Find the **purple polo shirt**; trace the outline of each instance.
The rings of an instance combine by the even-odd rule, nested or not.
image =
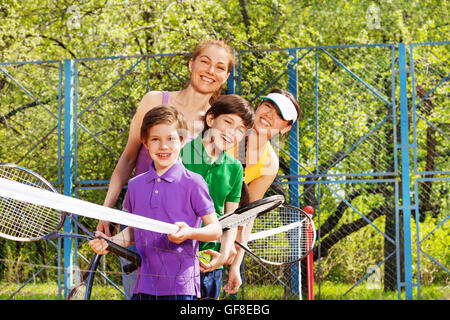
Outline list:
[[[124,208],[131,213],[170,223],[182,221],[192,227],[201,228],[201,217],[215,211],[214,204],[209,195],[207,184],[201,176],[186,169],[179,159],[172,167],[161,176],[157,175],[152,162],[150,164],[150,170],[129,180],[127,196],[124,201]],[[187,240],[178,245],[169,241],[167,235],[135,228],[135,237],[137,249],[142,258],[142,264],[138,271],[138,276],[132,293],[143,293],[160,296],[171,295],[192,295],[200,297],[200,275],[198,258],[199,246],[198,241]]]

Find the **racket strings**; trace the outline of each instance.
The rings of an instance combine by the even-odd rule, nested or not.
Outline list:
[[[87,289],[86,284],[85,282],[81,282],[71,290],[67,298],[69,300],[84,300]]]
[[[4,197],[0,197],[0,233],[14,240],[21,239],[27,239],[40,238],[52,232],[58,228],[61,218],[61,212],[52,209]],[[0,177],[26,184],[31,186],[49,190],[50,188],[46,185],[38,178],[32,174],[14,167],[0,166]]]
[[[15,231],[16,235],[28,238],[37,237],[42,237],[56,229],[59,223],[59,213],[54,213],[53,211],[46,208],[18,201],[13,201],[9,200],[1,203],[5,205],[4,209],[16,213],[13,215],[6,216],[6,220],[10,223],[6,224],[10,227],[10,231]]]
[[[263,260],[278,264],[282,264],[298,260],[306,256],[314,244],[314,236],[312,230],[313,227],[310,220],[298,210],[287,207],[281,206],[255,220],[252,233],[259,235],[248,242],[248,246],[251,251]]]

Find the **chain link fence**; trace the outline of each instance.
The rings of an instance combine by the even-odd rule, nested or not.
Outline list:
[[[280,173],[266,195],[284,194],[287,202],[302,208],[308,205],[313,207],[318,239],[314,251],[314,290],[315,299],[331,299],[400,298],[404,283],[403,218],[399,151],[400,141],[398,59],[396,45],[335,46],[268,50],[239,51],[233,81],[229,82],[228,91],[238,93],[257,106],[260,101],[259,97],[274,88],[285,88],[296,94],[302,110],[302,118],[286,139],[277,138],[271,141],[280,158]],[[115,57],[75,60],[73,101],[75,106],[73,141],[64,141],[63,63],[59,61],[0,64],[0,161],[16,163],[40,173],[62,191],[64,176],[62,171],[63,156],[62,145],[74,143],[73,188],[75,197],[102,204],[111,174],[127,140],[129,123],[142,96],[150,90],[175,90],[183,87],[188,79],[188,57],[185,53],[149,56]],[[409,90],[411,158],[413,233],[414,278],[418,294],[426,286],[448,287],[448,224],[449,206],[448,183],[449,126],[448,97],[448,43],[415,45],[409,47]],[[62,284],[61,242],[16,243],[0,239],[0,282],[27,284],[34,281]],[[246,255],[242,270],[244,283],[238,295],[223,297],[229,299],[307,299],[307,273],[305,260],[294,266],[277,267],[265,265]],[[121,277],[118,259],[108,255],[102,262],[93,297],[102,299],[101,289],[111,293],[105,297],[121,299]],[[75,262],[77,271],[85,269],[92,254],[86,243],[74,242]],[[82,219],[84,223],[95,229],[96,220]],[[120,209],[121,197],[116,204]]]

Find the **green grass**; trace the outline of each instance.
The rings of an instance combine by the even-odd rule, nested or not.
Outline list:
[[[322,300],[398,300],[398,294],[396,291],[390,292],[385,292],[381,289],[377,288],[371,288],[361,284],[352,289],[352,285],[339,283],[324,282],[321,285],[319,297],[319,288],[316,283],[314,290],[315,300]],[[295,299],[296,297],[290,297],[286,298],[284,295],[284,291],[281,285],[276,286],[245,286],[244,297],[247,300],[260,300],[269,299],[267,300]],[[450,300],[450,287],[434,285],[435,286],[421,286],[421,300]],[[413,298],[417,300],[417,291],[415,288]],[[401,294],[401,300],[405,299],[404,294]]]
[[[348,284],[340,284],[324,282],[320,289],[320,300],[398,300],[397,292],[385,292],[381,289],[374,289],[365,287],[360,285],[354,288],[343,296],[352,286]],[[58,288],[56,283],[31,283],[24,287],[21,291],[12,298],[14,300],[58,300]],[[253,286],[247,285],[244,289],[244,296],[246,300],[284,300],[284,289],[280,286]],[[436,286],[421,286],[421,300],[450,300],[450,287]],[[103,286],[97,285],[94,289],[92,295],[92,300],[122,300],[123,296],[120,292],[110,286]],[[0,283],[0,300],[6,300],[21,286],[18,284],[4,283]],[[314,290],[316,300],[319,300],[319,291],[317,285]],[[414,299],[417,299],[417,290],[414,290]]]
[[[324,282],[321,286],[320,291],[320,299],[323,300],[397,300],[399,299],[397,291],[392,291],[386,292],[379,288],[372,288],[365,285],[361,284],[352,289],[352,285],[339,283]],[[450,299],[450,288],[436,285],[434,286],[421,286],[421,300],[446,300]],[[319,289],[316,285],[314,291],[316,299],[319,299]],[[417,299],[417,291],[415,288],[413,299]],[[401,294],[401,300],[405,299],[404,294]]]
[[[32,284],[30,283],[20,290],[11,300],[60,300],[59,295],[57,283],[38,283]],[[123,300],[123,295],[117,290],[109,286],[95,286],[93,289],[91,299],[94,300]],[[10,299],[10,296],[22,285],[0,283],[0,300],[5,300]],[[64,295],[62,291],[60,295]]]
[[[49,283],[38,283],[36,284],[30,283],[20,290],[11,300],[58,300],[58,289],[57,284]],[[5,300],[10,299],[10,296],[23,284],[0,283],[0,300]]]
[[[320,289],[320,298],[324,300],[398,300],[398,292],[385,292],[381,289],[370,288],[360,285],[350,290],[352,286],[347,284],[324,283]],[[314,290],[317,297],[319,296],[319,292],[318,288]]]

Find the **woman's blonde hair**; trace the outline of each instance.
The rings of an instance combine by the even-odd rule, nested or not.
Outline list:
[[[192,53],[191,58],[193,60],[194,60],[200,55],[203,50],[212,46],[216,46],[225,49],[229,56],[229,62],[227,68],[229,72],[230,70],[235,63],[234,54],[233,50],[225,41],[221,40],[212,39],[208,39],[201,42],[197,45]]]

